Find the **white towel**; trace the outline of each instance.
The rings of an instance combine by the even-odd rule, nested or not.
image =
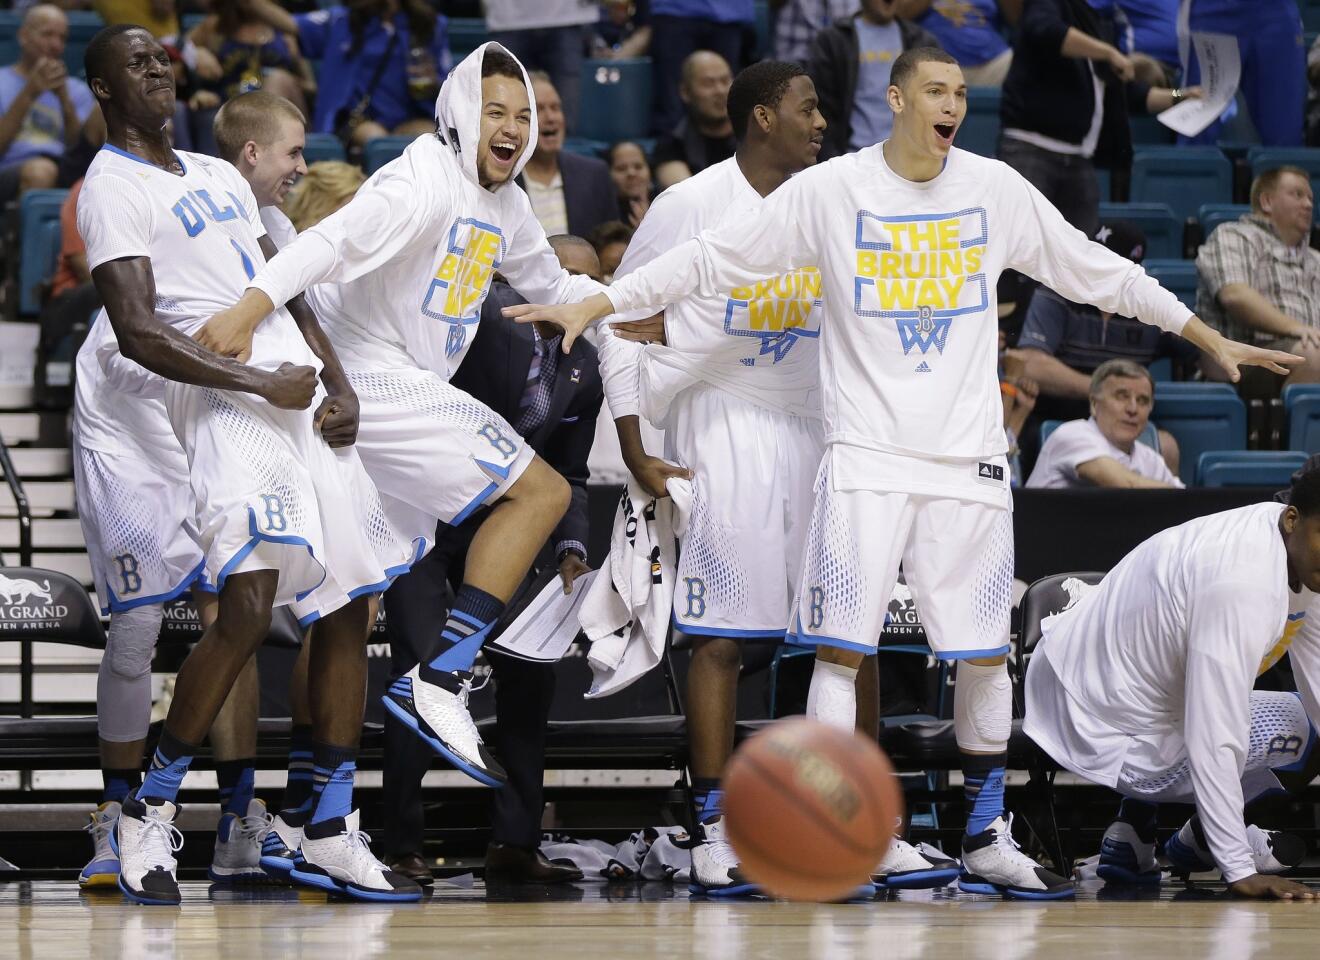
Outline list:
[[[601,572],[591,585],[579,611],[579,622],[590,645],[587,656],[594,680],[585,697],[591,699],[612,695],[634,682],[662,662],[671,612],[676,564],[675,536],[685,530],[691,501],[691,483],[684,479],[670,479],[667,484],[668,498],[653,499],[631,478],[620,500],[611,536],[610,552]]]
[[[690,875],[690,840],[684,827],[662,826],[633,833],[626,841],[617,845],[594,839],[576,839],[566,836],[545,834],[539,850],[550,861],[574,865],[583,872],[585,881],[629,880],[687,882]]]

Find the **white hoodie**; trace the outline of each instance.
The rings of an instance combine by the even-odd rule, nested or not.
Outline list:
[[[499,270],[519,293],[534,303],[573,302],[604,290],[590,278],[570,276],[560,265],[521,188],[512,182],[531,155],[537,138],[535,108],[525,144],[508,181],[490,190],[479,186],[477,164],[482,99],[481,68],[485,50],[501,46],[487,42],[463,60],[443,83],[435,107],[440,133],[421,136],[397,159],[374,173],[345,207],[306,231],[268,263],[250,283],[279,306],[314,284],[332,282],[340,286],[319,289],[317,311],[345,368],[381,371],[421,367],[449,380],[471,343],[494,272]],[[522,71],[530,103],[534,104],[530,81]]]

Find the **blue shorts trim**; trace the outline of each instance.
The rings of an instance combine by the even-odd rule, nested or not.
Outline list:
[[[875,644],[863,644],[841,638],[815,634],[807,634],[799,632],[788,632],[785,637],[785,641],[790,644],[807,647],[828,646],[868,655],[876,653],[877,649]]]
[[[1298,759],[1288,765],[1271,769],[1277,772],[1298,772],[1304,768],[1317,741],[1317,732],[1314,725],[1310,723],[1307,741],[1299,755]],[[1301,701],[1301,694],[1295,691],[1288,691]]]
[[[680,622],[671,611],[671,623],[674,630],[690,637],[699,637],[703,636],[753,640],[769,642],[784,642],[786,635],[786,630],[749,630],[728,628],[700,627]]]
[[[263,541],[279,545],[294,546],[302,546],[310,556],[322,569],[322,576],[320,581],[310,588],[295,595],[296,602],[303,600],[321,586],[325,579],[326,573],[325,567],[316,556],[309,542],[298,536],[278,537],[263,533],[258,530],[254,510],[249,505],[248,509],[250,541],[241,548],[224,564],[219,572],[214,592],[221,591],[229,574]]]
[[[1004,655],[1010,652],[1011,646],[1007,643],[999,647],[976,650],[954,651],[941,652],[937,651],[932,651],[937,660],[954,661],[983,658],[989,658]]]
[[[198,580],[204,578],[205,561],[203,558],[180,583],[170,590],[153,596],[134,598],[130,600],[119,600],[106,582],[106,589],[109,596],[109,605],[101,605],[102,615],[125,611],[146,605],[161,604],[172,601],[190,590]]]

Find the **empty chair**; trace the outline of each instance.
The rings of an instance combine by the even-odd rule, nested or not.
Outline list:
[[[1294,404],[1305,397],[1320,397],[1320,384],[1291,384],[1283,388],[1281,399],[1286,412],[1290,412]]]
[[[84,78],[85,74],[83,61],[86,48],[92,37],[104,27],[105,23],[99,14],[92,11],[76,10],[66,10],[69,29],[63,58],[70,75]]]
[[[484,19],[479,18],[450,18],[448,22],[448,33],[449,45],[455,64],[487,40],[488,36]]]
[[[1169,204],[1179,221],[1194,217],[1203,202],[1231,202],[1233,181],[1232,166],[1226,157],[1215,147],[1144,147],[1137,150],[1132,165],[1132,200],[1139,202],[1159,202]]]
[[[0,65],[9,65],[17,62],[20,58],[20,50],[17,37],[18,29],[23,15],[15,11],[6,9],[0,11]]]
[[[1163,286],[1172,292],[1190,309],[1194,310],[1197,289],[1198,275],[1194,260],[1174,260],[1148,259],[1144,263],[1145,270]]]
[[[1196,216],[1202,227],[1204,236],[1207,240],[1215,228],[1225,222],[1235,222],[1243,215],[1251,212],[1250,204],[1213,203],[1201,204]]]
[[[1206,451],[1198,458],[1196,474],[1198,486],[1215,487],[1233,487],[1242,486],[1284,488],[1289,485],[1292,474],[1304,464],[1308,454],[1298,451]]]
[[[340,140],[332,134],[322,133],[307,133],[304,151],[304,159],[308,165],[323,161],[344,161],[346,157],[344,148]]]
[[[970,87],[967,92],[967,110],[965,118],[957,133],[956,146],[985,157],[995,157],[1000,129],[1000,110],[1001,90],[996,87]]]
[[[1252,148],[1247,155],[1253,178],[1268,170],[1287,165],[1298,167],[1307,171],[1312,178],[1320,176],[1320,148],[1295,147],[1291,148],[1281,147],[1264,147],[1258,146]]]
[[[1183,384],[1157,384],[1152,417],[1160,427],[1173,435],[1180,447],[1180,478],[1189,486],[1195,480],[1197,459],[1204,451],[1245,450],[1247,437],[1245,404],[1230,387],[1219,383],[1223,390],[1182,391],[1169,389]]]
[[[363,165],[366,173],[370,175],[386,164],[399,157],[415,137],[390,135],[371,139],[365,145],[363,149]]]
[[[39,291],[42,281],[52,276],[60,246],[59,215],[68,191],[61,189],[30,190],[21,197],[19,220],[19,313],[23,316],[36,316],[41,308]]]
[[[648,135],[650,120],[652,66],[649,58],[614,60],[588,60],[583,63],[582,70],[580,107],[575,135],[582,138],[610,143],[627,139],[634,140]]]
[[[1119,219],[1128,220],[1140,227],[1147,237],[1146,257],[1158,259],[1175,259],[1181,256],[1182,246],[1183,224],[1169,205],[1164,203],[1122,203],[1100,202],[1099,209],[1101,223]]]
[[[1295,399],[1287,411],[1288,435],[1288,448],[1293,451],[1301,451],[1309,454],[1320,453],[1320,394],[1302,394]]]

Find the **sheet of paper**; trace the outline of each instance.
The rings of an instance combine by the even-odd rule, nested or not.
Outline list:
[[[1189,99],[1159,114],[1158,120],[1176,132],[1185,136],[1194,136],[1205,129],[1219,117],[1233,100],[1239,86],[1241,65],[1237,38],[1231,35],[1198,32],[1191,35],[1201,72],[1200,86],[1204,95],[1199,99]]]
[[[556,662],[562,658],[579,632],[578,611],[590,585],[599,571],[593,570],[580,576],[574,581],[572,593],[565,596],[561,579],[557,576],[550,579],[541,591],[493,643],[501,651],[524,659],[541,662]]]

